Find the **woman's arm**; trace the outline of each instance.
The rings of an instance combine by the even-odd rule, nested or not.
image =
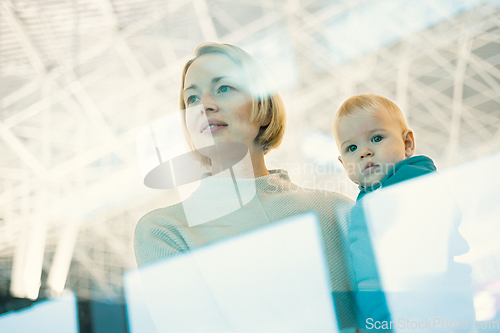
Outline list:
[[[134,238],[134,247],[136,259],[138,266],[176,255],[181,253],[189,249],[184,239],[178,230],[178,223],[173,219],[162,214],[160,209],[149,213],[140,219],[136,227]]]

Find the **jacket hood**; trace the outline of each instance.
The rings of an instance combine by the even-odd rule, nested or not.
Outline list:
[[[420,155],[407,158],[400,162],[390,169],[387,175],[383,178],[381,182],[374,186],[364,188],[359,186],[360,192],[357,198],[357,202],[365,195],[374,191],[382,187],[388,186],[432,172],[437,170],[435,165],[432,159],[424,155]]]

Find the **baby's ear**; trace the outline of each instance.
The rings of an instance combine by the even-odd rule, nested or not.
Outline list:
[[[408,129],[403,134],[403,139],[405,146],[405,157],[407,158],[412,157],[415,151],[415,142],[414,135],[412,131]]]
[[[341,156],[338,156],[338,159],[343,166],[343,162]]]

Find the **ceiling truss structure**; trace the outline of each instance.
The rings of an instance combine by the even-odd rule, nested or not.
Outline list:
[[[349,61],[340,63],[328,43],[326,32],[333,23],[370,2],[365,0],[328,2],[320,1],[264,1],[260,2],[213,0],[162,1],[148,0],[78,0],[56,1],[0,0],[0,289],[36,298],[39,280],[57,290],[65,286],[82,297],[115,299],[121,297],[121,274],[135,265],[132,243],[133,229],[140,216],[173,200],[174,192],[145,190],[140,178],[135,149],[135,135],[152,121],[176,110],[181,68],[196,46],[204,40],[216,40],[243,46],[269,66],[281,61],[280,49],[291,50],[297,72],[296,85],[283,88],[289,111],[289,125],[298,138],[306,134],[305,129],[329,133],[333,113],[346,97],[355,93],[376,92],[392,98],[402,107],[417,138],[418,152],[433,157],[442,168],[500,151],[500,6],[495,2],[488,2]],[[283,158],[298,151],[295,140],[286,141],[274,156]],[[20,281],[29,274],[31,287],[8,284],[11,277]],[[39,266],[38,272],[25,271],[29,259]],[[25,242],[30,239],[41,239],[37,249]],[[260,45],[275,45],[271,49]]]

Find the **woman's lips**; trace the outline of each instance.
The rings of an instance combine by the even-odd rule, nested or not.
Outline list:
[[[200,132],[203,133],[212,133],[220,130],[223,129],[228,126],[225,122],[215,119],[210,119],[203,122],[200,127]]]
[[[227,125],[210,125],[204,129],[202,133],[203,134],[213,133],[221,130],[227,127]]]

